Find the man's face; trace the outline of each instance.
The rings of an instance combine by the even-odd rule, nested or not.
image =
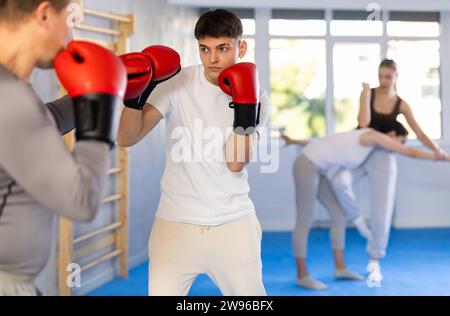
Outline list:
[[[208,81],[217,85],[218,78],[222,70],[223,70],[237,63],[239,59],[243,57],[246,53],[247,45],[244,40],[225,37],[216,38],[206,37],[198,40],[200,58],[205,70],[205,75]]]
[[[58,53],[64,49],[71,37],[71,28],[68,20],[69,12],[65,9],[57,11],[50,6],[46,8],[38,9],[37,16],[35,17],[39,30],[36,32],[40,42],[35,44],[39,45],[38,51],[37,67],[44,69],[47,69],[53,67],[53,63]],[[42,9],[42,13],[38,11]]]

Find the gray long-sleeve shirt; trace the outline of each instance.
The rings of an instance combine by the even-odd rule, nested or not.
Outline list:
[[[0,64],[0,271],[32,277],[36,277],[46,264],[50,253],[56,214],[75,220],[87,221],[93,218],[100,204],[110,160],[108,145],[102,142],[90,141],[81,141],[76,143],[73,153],[68,151],[61,135],[74,128],[74,119],[72,103],[67,97],[45,105],[39,99],[31,87],[17,78]]]

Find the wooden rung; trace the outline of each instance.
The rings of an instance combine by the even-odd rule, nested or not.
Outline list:
[[[105,41],[94,39],[87,38],[76,36],[75,35],[74,39],[82,41],[86,41],[94,43],[109,49],[112,50],[114,50],[116,44],[112,42]]]
[[[118,256],[122,254],[123,250],[116,250],[112,252],[103,256],[98,259],[91,262],[81,267],[81,272],[83,272],[105,261],[113,258]]]
[[[116,234],[110,234],[103,237],[88,243],[82,244],[73,251],[73,256],[74,262],[76,262],[80,259],[88,256],[93,254],[102,249],[112,246],[116,244],[117,240]]]
[[[116,201],[117,201],[123,198],[123,195],[121,194],[115,194],[117,195],[113,195],[108,197],[104,199],[103,199],[101,203],[104,204],[110,203]]]
[[[115,167],[117,168],[112,168],[108,171],[108,175],[116,174],[122,172],[123,170],[123,168],[119,167]]]
[[[85,9],[83,10],[84,14],[100,17],[116,21],[128,23],[130,23],[133,21],[129,18],[118,15],[102,12],[97,11],[88,9]]]
[[[89,233],[76,238],[73,240],[73,244],[75,245],[79,243],[94,237],[105,232],[106,232],[117,229],[118,228],[122,226],[124,224],[121,222],[118,222],[111,224],[102,228],[101,228]]]
[[[76,29],[82,30],[94,32],[104,34],[112,35],[116,36],[120,36],[121,34],[121,32],[120,31],[104,28],[86,25],[80,25],[75,27],[78,28]]]

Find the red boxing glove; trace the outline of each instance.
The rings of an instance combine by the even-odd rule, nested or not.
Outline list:
[[[133,99],[139,97],[149,84],[152,78],[153,74],[151,63],[149,61],[143,54],[139,53],[130,53],[119,56],[126,67],[128,77],[127,88],[125,94],[125,99]]]
[[[124,66],[120,61],[117,56],[108,50],[94,43],[82,41],[73,41],[68,44],[67,49],[59,53],[55,61],[54,66],[58,76],[62,84],[66,89],[71,97],[76,97],[87,94],[102,93],[116,96],[120,98],[124,97],[126,86],[126,71]]]
[[[174,50],[168,47],[160,45],[155,45],[145,48],[141,53],[146,56],[151,63],[154,75],[153,76],[152,81],[162,82],[169,79],[175,75],[180,71],[181,67],[181,62],[179,54]]]
[[[245,62],[234,65],[222,71],[218,79],[219,85],[223,92],[233,97],[229,106],[234,109],[234,121],[233,126],[237,134],[244,135],[252,134],[259,123],[259,90],[258,71],[256,65],[252,63]]]
[[[160,45],[155,45],[146,48],[140,53],[135,53],[145,57],[151,68],[152,73],[150,82],[140,94],[133,98],[130,93],[130,98],[128,98],[128,93],[124,105],[128,107],[139,110],[141,111],[151,93],[156,87],[160,83],[169,79],[176,75],[181,69],[181,63],[179,54],[174,50],[168,47]],[[144,64],[139,61],[142,68]],[[142,79],[141,83],[143,83],[143,77]],[[136,93],[138,89],[134,90]]]
[[[119,58],[111,52],[97,44],[81,41],[71,41],[66,49],[57,55],[54,65],[57,74],[62,84],[66,89],[73,100],[75,117],[76,135],[77,140],[94,140],[108,143],[110,147],[114,145],[117,133],[120,107],[125,92],[127,79],[125,67]]]

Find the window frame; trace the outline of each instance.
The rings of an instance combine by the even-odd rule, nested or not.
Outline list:
[[[443,12],[439,12],[440,18],[440,27],[441,31],[438,37],[387,36],[387,23],[389,19],[390,12],[385,10],[381,12],[381,18],[383,25],[383,31],[381,36],[335,36],[331,35],[331,22],[333,19],[333,9],[328,9],[324,10],[324,19],[326,23],[326,34],[323,36],[291,36],[269,35],[269,22],[272,16],[272,8],[257,8],[254,15],[256,28],[255,36],[251,37],[255,39],[255,60],[258,65],[261,83],[261,87],[270,94],[270,68],[268,64],[270,60],[270,51],[269,40],[274,39],[320,39],[325,40],[326,50],[327,81],[325,115],[326,129],[326,136],[335,132],[334,94],[333,50],[336,43],[346,42],[365,43],[380,43],[381,47],[381,59],[386,58],[388,50],[388,44],[390,40],[394,40],[398,41],[405,40],[409,41],[432,40],[436,40],[440,42],[440,90],[441,112],[441,138],[434,140],[441,145],[450,145],[450,109],[446,109],[450,99],[450,92],[445,92],[444,86],[450,86],[450,63],[444,57],[450,55],[450,32],[444,33],[442,29],[450,29],[450,13]],[[420,146],[419,140],[411,140],[407,143],[414,146]]]

